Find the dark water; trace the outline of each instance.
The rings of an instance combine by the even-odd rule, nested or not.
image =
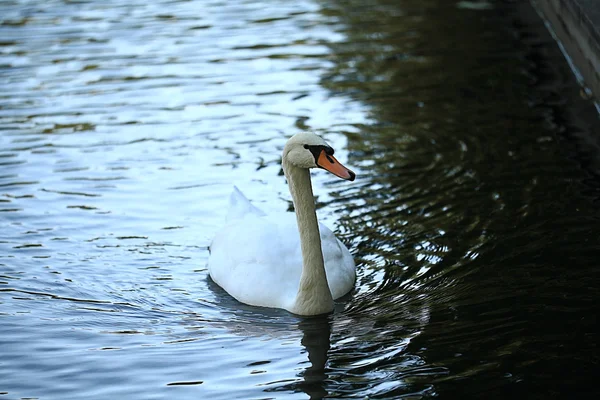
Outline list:
[[[591,146],[600,124],[592,104],[579,98],[579,90],[563,58],[529,5],[516,2],[390,1],[105,1],[1,1],[0,49],[0,398],[81,399],[210,398],[214,399],[329,398],[580,398],[594,395],[599,360],[597,324],[600,272],[598,160]],[[206,278],[207,246],[226,215],[225,200],[235,183],[262,209],[287,209],[289,197],[278,160],[287,135],[310,128],[325,136],[360,177],[350,185],[319,173],[313,175],[320,216],[350,245],[360,268],[356,291],[328,317],[299,318],[285,312],[239,305]]]

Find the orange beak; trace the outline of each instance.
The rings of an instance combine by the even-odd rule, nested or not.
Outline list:
[[[317,165],[322,168],[343,179],[353,181],[356,177],[355,173],[350,170],[337,161],[337,159],[331,155],[326,154],[325,150],[322,150],[319,155],[317,161]]]

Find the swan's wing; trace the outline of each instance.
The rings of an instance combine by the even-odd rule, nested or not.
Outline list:
[[[354,286],[356,275],[355,263],[350,252],[344,244],[338,239],[337,239],[332,231],[324,225],[320,223],[320,232],[324,259],[328,283],[334,300],[348,293]]]
[[[243,218],[245,215],[252,214],[259,216],[267,215],[263,211],[251,204],[251,203],[235,185],[233,191],[231,194],[229,200],[229,208],[226,220],[228,223],[235,220]]]
[[[247,212],[227,224],[215,237],[211,245],[211,252],[208,262],[209,273],[214,281],[240,302],[252,305],[289,309],[295,300],[302,271],[302,255],[296,219],[294,213],[279,213],[263,216],[249,209]],[[341,297],[353,288],[355,279],[355,265],[349,251],[326,226],[320,224],[322,246],[328,281],[334,299]],[[238,191],[247,205],[252,206]]]
[[[226,226],[217,234],[211,246],[211,254],[208,261],[208,267],[211,278],[220,286],[239,301],[251,305],[284,308],[289,308],[295,299],[302,270],[302,258],[294,213],[280,213],[263,217],[250,213]]]

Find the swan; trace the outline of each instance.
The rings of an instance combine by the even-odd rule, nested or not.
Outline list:
[[[353,181],[356,175],[333,157],[334,151],[323,139],[314,133],[304,132],[294,135],[285,143],[282,159],[282,168],[287,179],[295,210],[295,216],[288,212],[268,214],[255,207],[235,186],[230,198],[230,206],[226,225],[218,232],[210,246],[208,268],[211,279],[237,300],[249,305],[284,309],[297,315],[317,315],[331,312],[334,308],[334,300],[349,292],[354,286],[356,276],[355,263],[349,251],[335,236],[331,230],[317,221],[309,168],[322,168],[345,180]]]

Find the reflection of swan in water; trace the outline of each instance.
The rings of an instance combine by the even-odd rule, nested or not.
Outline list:
[[[305,348],[307,352],[310,365],[302,372],[303,381],[298,384],[299,389],[309,395],[311,399],[320,399],[326,396],[328,393],[325,387],[325,381],[328,376],[325,370],[330,345],[331,323],[328,317],[321,316],[316,318],[304,319],[298,324],[298,328],[303,331],[303,336],[301,343]]]
[[[282,166],[288,181],[296,212],[295,218],[289,213],[267,215],[255,207],[236,189],[231,197],[231,207],[228,217],[228,223],[217,235],[211,245],[208,266],[211,278],[237,300],[248,305],[280,308],[302,315],[315,315],[331,312],[334,307],[334,300],[349,292],[354,287],[355,275],[355,264],[349,251],[328,228],[317,222],[309,169],[321,167],[344,179],[354,180],[355,174],[339,163],[333,156],[333,149],[327,145],[323,139],[312,133],[298,133],[288,140],[283,151]]]
[[[279,393],[274,396],[255,394],[246,398],[277,397],[282,393],[297,393],[296,397],[319,399],[329,396],[340,398],[349,390],[353,393],[364,391],[364,397],[409,385],[413,376],[424,374],[443,375],[448,373],[445,366],[430,366],[420,353],[422,348],[428,346],[419,339],[430,323],[430,297],[412,292],[388,296],[375,292],[359,294],[360,298],[351,306],[339,304],[340,309],[336,313],[311,317],[300,317],[279,309],[258,308],[239,303],[208,278],[209,291],[215,296],[209,300],[213,314],[205,313],[201,324],[204,329],[207,325],[220,328],[218,337],[223,338],[223,330],[240,339],[223,341],[228,349],[224,354],[237,353],[246,354],[245,363],[257,363],[265,375],[261,381],[258,374],[252,385],[253,390]],[[190,320],[192,325],[197,326],[199,321]]]
[[[212,321],[202,320],[202,326],[207,324],[226,330],[230,333],[241,338],[244,344],[241,350],[243,351],[249,340],[258,340],[265,354],[253,353],[254,362],[259,362],[267,371],[270,362],[285,356],[289,361],[285,370],[278,366],[277,374],[286,378],[280,383],[271,381],[269,386],[275,387],[262,389],[266,392],[275,391],[287,391],[307,394],[312,399],[320,399],[327,395],[326,387],[328,376],[326,369],[329,351],[332,320],[334,315],[321,315],[307,318],[293,315],[283,310],[262,308],[258,308],[238,303],[213,282],[207,280],[210,291],[216,296],[211,302],[218,305],[219,316],[213,316]],[[197,320],[189,319],[190,325],[198,325]],[[271,358],[268,354],[276,356]],[[269,346],[267,351],[265,345]],[[294,379],[293,383],[288,381]]]

